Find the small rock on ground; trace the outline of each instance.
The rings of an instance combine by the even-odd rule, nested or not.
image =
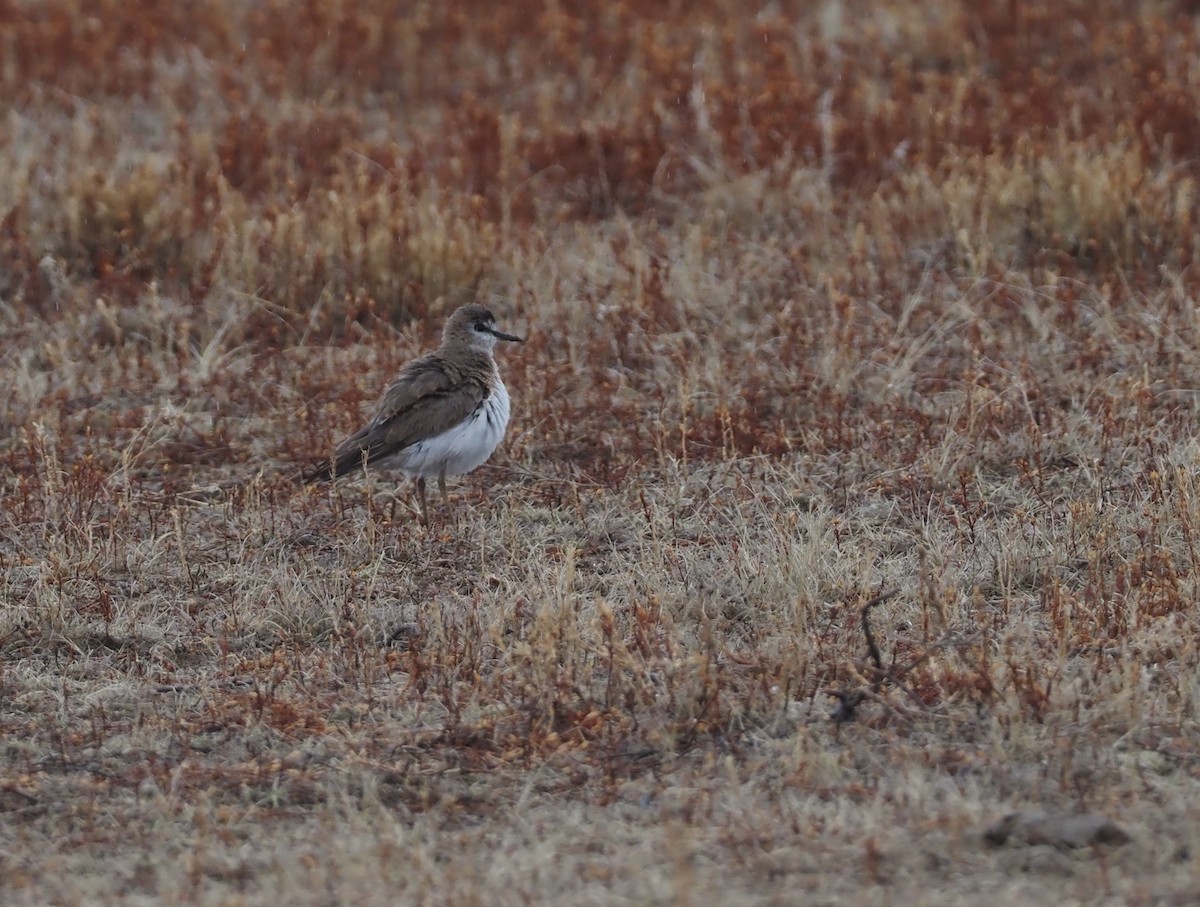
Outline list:
[[[984,835],[985,840],[994,847],[1007,844],[1029,846],[1048,845],[1058,848],[1076,849],[1098,844],[1121,845],[1130,841],[1130,835],[1108,817],[1091,813],[1069,814],[1053,814],[1040,810],[1023,810],[1005,816],[988,828]]]

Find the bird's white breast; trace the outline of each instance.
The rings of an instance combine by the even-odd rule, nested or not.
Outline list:
[[[398,453],[394,462],[410,476],[432,478],[441,475],[457,475],[470,472],[485,462],[495,450],[504,436],[510,415],[510,398],[502,381],[497,376],[495,386],[486,399],[466,420],[439,435],[413,444]]]

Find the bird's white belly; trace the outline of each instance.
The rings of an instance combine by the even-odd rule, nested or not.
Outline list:
[[[442,434],[413,444],[399,452],[392,459],[392,463],[413,477],[433,478],[442,475],[457,475],[470,472],[485,462],[495,450],[504,436],[510,415],[510,400],[503,382],[497,382],[497,386],[482,405],[463,422]]]

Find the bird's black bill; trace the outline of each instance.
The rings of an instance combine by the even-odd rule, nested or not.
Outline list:
[[[493,335],[499,339],[503,340],[523,343],[523,339],[517,336],[505,333],[493,328],[490,331]]]

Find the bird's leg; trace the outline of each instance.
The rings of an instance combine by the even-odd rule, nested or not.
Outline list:
[[[448,505],[448,499],[446,489],[446,475],[444,469],[439,472],[438,479],[438,485],[440,493],[441,503],[441,510],[442,520],[446,519],[450,509]]]
[[[425,491],[426,479],[422,476],[418,476],[415,485],[423,524],[427,529],[429,526],[429,519]]]

